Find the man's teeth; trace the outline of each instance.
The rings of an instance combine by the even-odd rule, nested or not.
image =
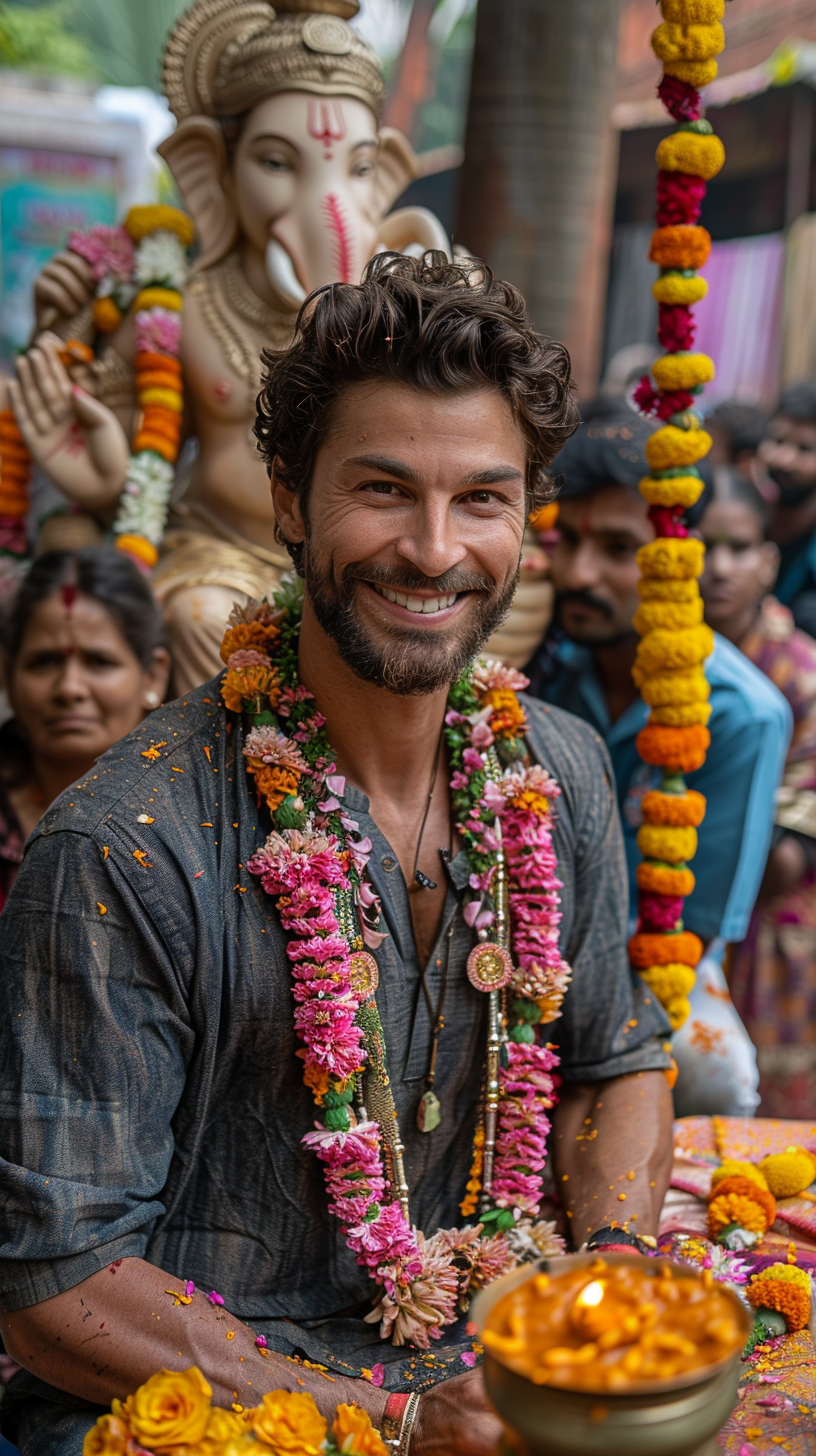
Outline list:
[[[384,586],[374,584],[375,590],[389,601],[417,614],[433,614],[450,607],[456,602],[456,593],[425,599],[394,591]]]

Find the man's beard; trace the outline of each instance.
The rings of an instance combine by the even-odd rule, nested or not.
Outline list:
[[[454,569],[437,578],[427,578],[409,568],[373,567],[363,570],[356,566],[347,567],[336,584],[329,567],[321,565],[307,537],[303,569],[308,595],[319,625],[334,642],[343,660],[361,680],[385,688],[399,697],[431,694],[454,683],[508,613],[519,577],[520,562],[512,579],[499,588],[492,578]],[[454,620],[447,634],[409,627],[390,627],[389,640],[381,643],[371,636],[358,611],[356,597],[358,581],[385,586],[398,592],[429,591],[444,595],[466,591],[477,593],[476,607],[465,623]]]
[[[794,506],[801,503],[813,495],[816,490],[816,480],[804,484],[783,470],[772,468],[767,471],[779,490],[778,503],[784,506]]]
[[[556,594],[555,603],[555,616],[557,624],[568,638],[582,647],[595,648],[616,646],[632,637],[637,636],[631,624],[612,631],[595,630],[589,629],[579,637],[572,637],[563,624],[562,609],[565,604],[571,602],[579,603],[595,610],[611,623],[614,619],[614,612],[609,603],[587,590],[576,590]]]

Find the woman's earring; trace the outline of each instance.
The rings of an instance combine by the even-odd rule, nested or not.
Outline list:
[[[160,700],[158,693],[154,690],[149,690],[144,693],[143,703],[144,707],[150,709],[154,709],[159,706]]]

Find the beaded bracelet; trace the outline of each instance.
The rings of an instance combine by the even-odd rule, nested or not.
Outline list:
[[[383,1419],[382,1432],[383,1440],[395,1456],[408,1456],[412,1435],[418,1412],[420,1397],[419,1391],[408,1394],[393,1393],[389,1395]]]

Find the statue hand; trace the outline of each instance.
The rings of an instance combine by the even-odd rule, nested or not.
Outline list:
[[[53,256],[38,277],[34,286],[34,301],[37,333],[54,326],[59,320],[72,318],[91,301],[95,293],[95,282],[90,266],[83,258],[68,249]]]
[[[57,487],[73,502],[89,510],[101,510],[114,504],[124,484],[130,456],[127,437],[113,412],[72,383],[59,357],[60,340],[47,333],[23,356],[16,361],[17,381],[8,383],[9,400],[26,445],[34,461],[45,471]]]

